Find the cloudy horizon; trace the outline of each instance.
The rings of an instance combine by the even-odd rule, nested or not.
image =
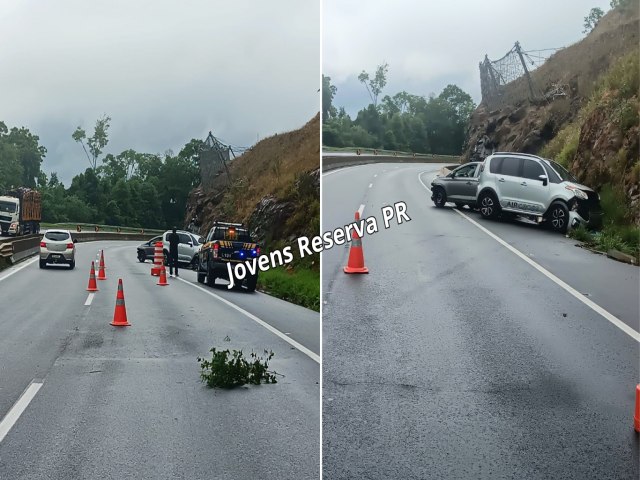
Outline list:
[[[209,131],[229,145],[247,147],[268,136],[301,127],[319,111],[320,4],[290,0],[266,4],[256,1],[233,4],[200,0],[186,5],[167,1],[138,1],[86,2],[79,0],[48,2],[11,0],[0,5],[0,42],[11,47],[0,51],[3,68],[0,72],[0,119],[10,127],[27,127],[49,151],[41,167],[48,174],[55,171],[67,187],[73,176],[85,170],[89,165],[82,148],[70,138],[76,127],[81,126],[91,136],[96,119],[106,114],[112,118],[106,153],[117,154],[127,149],[150,153],[176,152],[192,138],[204,139]]]

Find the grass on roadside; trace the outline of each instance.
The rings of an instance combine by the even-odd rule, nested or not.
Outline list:
[[[316,270],[300,268],[300,267],[288,270],[284,267],[280,267],[270,269],[264,272],[260,272],[258,279],[258,288],[263,291],[267,292],[271,295],[316,311],[320,310],[320,273]]]

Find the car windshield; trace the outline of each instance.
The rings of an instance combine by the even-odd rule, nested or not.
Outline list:
[[[578,180],[567,170],[561,165],[553,160],[548,160],[551,166],[560,177],[564,181],[578,182]]]
[[[16,211],[16,204],[12,202],[2,201],[0,201],[0,212],[15,213]]]
[[[53,241],[64,241],[69,239],[70,235],[66,232],[58,232],[55,231],[51,232],[46,232],[44,236],[45,239]]]

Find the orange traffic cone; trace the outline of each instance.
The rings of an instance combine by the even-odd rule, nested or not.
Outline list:
[[[91,292],[95,292],[98,291],[95,273],[94,263],[92,260],[91,267],[89,281],[87,289],[87,291]]]
[[[163,264],[160,270],[159,280],[156,285],[162,286],[166,286],[170,284],[167,281],[166,273],[166,269],[164,265]]]
[[[109,325],[118,326],[131,326],[127,319],[124,295],[123,290],[122,279],[119,279],[114,316],[113,320]]]
[[[640,385],[639,383],[636,387],[636,398],[635,407],[634,424],[634,428],[636,432],[640,433]]]
[[[368,268],[365,266],[362,246],[362,242],[356,231],[354,229],[349,255],[348,265],[344,267],[344,272],[350,274],[364,274],[369,273]],[[355,217],[357,223],[360,219],[360,214],[356,210]]]
[[[101,254],[99,263],[98,280],[106,280],[107,278],[106,276],[104,258],[103,252],[101,249]]]

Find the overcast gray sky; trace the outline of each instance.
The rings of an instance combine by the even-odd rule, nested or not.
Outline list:
[[[177,151],[192,138],[204,138],[209,130],[226,142],[240,146],[251,146],[259,138],[300,127],[319,111],[320,61],[320,1],[278,0],[209,1],[121,0],[58,0],[54,2],[29,0],[1,0],[0,8],[0,119],[10,126],[25,126],[39,136],[48,153],[43,165],[45,172],[56,171],[67,186],[74,175],[89,167],[81,147],[70,138],[76,126],[82,125],[89,135],[97,118],[105,113],[112,117],[108,153],[118,153],[129,148],[142,152],[161,153],[168,149]]]
[[[363,69],[372,74],[385,60],[389,65],[388,83],[380,98],[387,94],[392,95],[403,90],[416,95],[439,94],[447,84],[454,83],[472,95],[477,104],[481,100],[478,64],[487,53],[492,60],[501,58],[518,40],[525,51],[567,46],[583,37],[583,22],[592,7],[599,7],[606,12],[609,8],[609,0],[444,0],[440,1],[394,0],[323,0],[323,74],[330,76],[338,91],[333,105],[344,106],[351,117],[370,102],[367,92],[356,78]]]

